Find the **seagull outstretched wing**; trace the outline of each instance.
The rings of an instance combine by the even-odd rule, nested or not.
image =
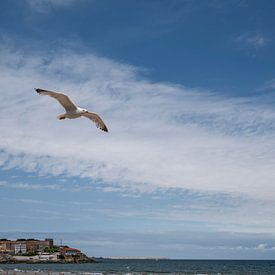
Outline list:
[[[66,112],[71,112],[77,110],[77,108],[73,103],[68,96],[64,94],[51,91],[40,89],[38,88],[37,90],[35,87],[35,91],[41,95],[46,95],[50,96],[54,98],[65,108]]]
[[[95,122],[96,126],[100,129],[106,132],[108,132],[108,130],[102,119],[95,113],[89,112],[87,112],[81,115],[84,116],[88,118],[94,122]]]

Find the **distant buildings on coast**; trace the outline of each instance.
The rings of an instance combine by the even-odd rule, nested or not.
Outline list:
[[[18,239],[13,241],[11,240],[4,239],[0,239],[0,253],[2,254],[4,253],[12,255],[20,255],[28,253],[45,252],[43,251],[47,248],[53,248],[54,244],[53,239],[38,240],[32,239]]]
[[[91,262],[93,261],[78,249],[72,248],[68,246],[63,245],[59,246],[54,245],[53,239],[38,240],[34,239],[18,239],[16,240],[0,239],[0,262],[5,263],[9,262],[13,263],[24,262],[30,263],[43,262],[60,262],[64,263],[69,262],[76,262],[74,263],[83,262]]]

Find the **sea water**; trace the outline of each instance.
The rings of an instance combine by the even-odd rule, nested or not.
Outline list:
[[[99,259],[98,263],[76,264],[0,264],[0,274],[10,274],[14,275],[23,274],[100,274],[210,274],[275,274],[275,261],[267,260],[261,260],[257,261],[251,260],[149,260],[115,259]]]

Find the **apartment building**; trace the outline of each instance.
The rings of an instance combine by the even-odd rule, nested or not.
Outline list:
[[[13,255],[20,254],[30,253],[43,252],[46,247],[51,248],[53,247],[53,239],[38,240],[34,239],[19,239],[14,241],[5,239],[0,239],[0,253],[4,253]]]

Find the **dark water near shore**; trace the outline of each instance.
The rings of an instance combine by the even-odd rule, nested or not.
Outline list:
[[[27,273],[26,271],[39,271],[43,274],[48,274],[61,272],[82,273],[121,274],[171,274],[275,274],[275,261],[232,260],[136,260],[124,259],[114,260],[100,259],[98,263],[90,264],[0,264],[0,274],[6,274],[8,269],[10,270],[8,274],[22,274]]]

